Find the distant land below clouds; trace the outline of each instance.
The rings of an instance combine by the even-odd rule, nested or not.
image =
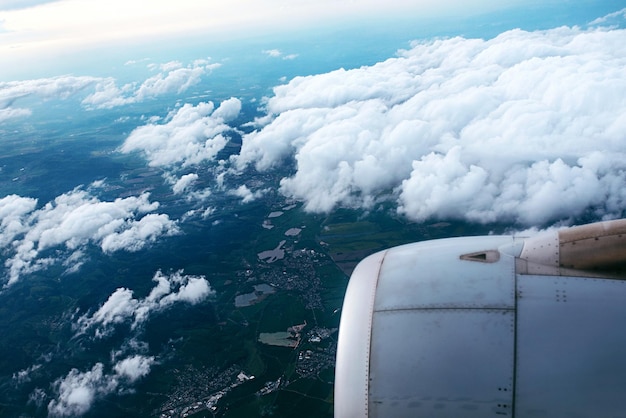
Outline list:
[[[306,374],[314,384],[297,398],[259,395],[269,388],[292,390],[276,376],[298,373],[297,355],[274,356],[277,351],[258,351],[258,329],[278,332],[308,319],[311,333],[336,328],[346,276],[328,256],[342,254],[343,266],[385,246],[446,235],[548,228],[576,222],[626,217],[626,8],[590,17],[581,25],[559,22],[544,30],[543,23],[558,19],[558,12],[529,29],[501,30],[503,19],[482,26],[466,18],[466,34],[435,32],[411,42],[387,38],[376,44],[373,34],[329,24],[324,34],[309,32],[309,38],[251,42],[214,57],[205,46],[222,40],[216,37],[190,43],[168,37],[168,46],[152,40],[152,52],[164,47],[169,53],[155,56],[135,46],[99,54],[90,49],[83,55],[68,51],[67,68],[82,60],[82,64],[63,73],[47,67],[47,56],[37,56],[33,74],[0,81],[0,247],[3,259],[0,280],[4,324],[1,415],[63,416],[132,414],[136,410],[152,416],[182,405],[180,393],[205,387],[188,406],[235,386],[223,376],[225,370],[257,375],[257,380],[242,390],[224,410],[245,415],[250,405],[270,413],[293,407],[292,399],[316,399],[328,409],[321,387],[332,396],[332,381],[322,377],[332,369],[333,342],[315,353],[328,357],[320,374]],[[269,304],[246,309],[236,302],[259,284],[276,289]],[[106,8],[120,0],[85,2],[58,0],[32,10],[90,3]],[[123,3],[139,9],[197,3],[160,1]],[[284,263],[269,264],[261,257],[269,247],[285,253]],[[44,1],[5,2],[0,8],[23,11]],[[329,4],[305,2],[285,3],[285,8]],[[205,2],[208,7],[232,7],[231,3]],[[265,12],[264,3],[241,0]],[[357,7],[348,0],[336,4]]]
[[[195,213],[206,217],[217,211],[213,193],[240,199],[241,204],[251,203],[276,188],[287,199],[303,202],[305,211],[324,214],[341,207],[369,211],[386,208],[411,221],[457,220],[486,224],[500,222],[525,227],[567,223],[584,216],[602,219],[622,217],[626,208],[626,152],[623,147],[626,117],[626,32],[612,23],[625,17],[623,10],[597,20],[598,25],[585,28],[564,26],[542,31],[509,30],[492,39],[457,37],[414,42],[409,49],[398,51],[397,56],[369,66],[296,77],[274,88],[271,97],[259,98],[258,118],[242,114],[243,100],[234,96],[218,104],[200,99],[193,103],[177,102],[165,116],[147,114],[133,120],[135,124],[114,152],[141,155],[149,166],[161,171],[163,184],[176,196],[197,205],[178,220],[158,211],[161,205],[147,194],[108,200],[100,197],[104,179],[63,193],[48,203],[14,193],[0,199],[0,248],[5,252],[6,285],[12,285],[24,275],[61,264],[68,272],[77,272],[85,260],[85,249],[93,245],[107,255],[117,251],[137,251],[160,239],[181,233],[180,225]],[[146,80],[120,86],[114,78],[73,75],[0,83],[0,121],[16,123],[42,117],[29,99],[68,101],[85,114],[102,114],[169,94],[178,94],[211,78],[222,67],[203,57],[186,65],[178,61],[145,64],[156,73]],[[241,137],[241,149],[225,159],[218,157],[233,137]],[[280,50],[265,50],[260,59],[282,57]],[[270,184],[264,174],[281,180]]]

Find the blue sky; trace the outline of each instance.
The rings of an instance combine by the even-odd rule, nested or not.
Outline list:
[[[501,29],[528,26],[570,24],[591,19],[622,8],[625,1],[612,0],[540,1],[511,0],[496,2],[483,0],[463,1],[459,0],[423,1],[344,0],[298,1],[271,0],[263,2],[248,0],[198,2],[193,0],[157,0],[149,2],[121,0],[56,0],[10,0],[0,5],[0,55],[4,58],[0,76],[3,81],[78,72],[93,62],[96,72],[105,60],[140,58],[148,51],[154,59],[156,54],[176,51],[180,54],[197,45],[216,48],[239,42],[258,41],[262,38],[285,39],[300,33],[303,37],[332,32],[343,27],[353,27],[357,36],[367,38],[370,32],[384,33],[389,38],[394,33],[406,37],[443,36],[465,31],[470,36],[493,36]]]

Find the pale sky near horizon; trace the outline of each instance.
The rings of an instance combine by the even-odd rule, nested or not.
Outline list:
[[[200,2],[196,0],[153,0],[149,2],[133,0],[60,0],[56,1],[34,0],[0,0],[0,54],[5,62],[28,62],[43,54],[50,56],[57,51],[79,50],[101,45],[125,45],[129,42],[160,39],[169,36],[211,33],[223,36],[239,36],[258,32],[287,30],[325,23],[372,17],[388,17],[410,13],[420,18],[483,13],[531,2],[519,0],[508,0],[495,4],[486,0],[442,0],[435,2],[428,0],[401,0],[392,2],[381,0],[290,0],[267,0],[262,2],[253,0],[212,1]]]

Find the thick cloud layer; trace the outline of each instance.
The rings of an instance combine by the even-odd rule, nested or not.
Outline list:
[[[84,334],[93,331],[95,337],[99,338],[110,335],[116,325],[130,322],[132,330],[146,322],[152,313],[163,311],[177,302],[185,302],[191,304],[196,304],[215,294],[211,288],[208,281],[202,276],[183,275],[181,270],[166,276],[160,270],[152,278],[157,284],[144,299],[134,299],[132,290],[124,288],[117,289],[97,311],[90,315],[84,315],[79,318],[74,327],[78,334]]]
[[[529,33],[521,30],[508,31],[491,40],[457,38],[415,43],[410,51],[401,51],[398,57],[371,66],[294,79],[274,89],[274,96],[267,101],[269,123],[244,137],[240,155],[233,160],[240,170],[251,164],[263,172],[294,158],[296,173],[280,182],[282,194],[305,201],[307,210],[326,212],[338,206],[371,207],[383,200],[396,202],[398,212],[416,221],[431,218],[456,218],[479,222],[508,221],[529,225],[573,217],[590,210],[603,217],[621,216],[626,206],[626,153],[624,147],[626,119],[626,30],[563,28]]]
[[[136,128],[129,136],[121,147],[121,151],[125,153],[139,151],[143,153],[151,166],[171,167],[175,164],[185,166],[194,165],[206,160],[213,160],[218,152],[222,150],[229,140],[222,134],[232,129],[225,123],[237,117],[241,109],[241,102],[234,97],[221,103],[216,110],[212,102],[200,103],[196,106],[186,104],[170,114],[164,124],[156,124],[152,123]]]
[[[24,274],[40,270],[63,259],[68,271],[76,271],[83,256],[82,248],[89,243],[97,245],[105,252],[126,251],[137,251],[161,237],[179,233],[177,225],[167,215],[150,213],[155,211],[159,206],[158,202],[150,202],[148,192],[136,197],[121,198],[110,202],[100,200],[84,190],[76,189],[59,197],[36,210],[37,200],[13,195],[0,199],[0,250],[7,256],[5,264],[7,270],[8,286],[14,283]],[[60,250],[65,255],[59,256],[57,251],[52,256],[51,249]]]

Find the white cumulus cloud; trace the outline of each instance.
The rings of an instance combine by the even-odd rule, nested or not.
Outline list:
[[[89,370],[82,372],[74,368],[64,377],[58,379],[52,384],[57,395],[48,405],[49,416],[61,417],[82,415],[89,411],[94,402],[110,394],[123,391],[133,383],[147,375],[155,361],[153,356],[134,355],[116,363],[111,372],[106,373],[103,363],[98,362]]]
[[[614,12],[602,17],[596,19],[591,22],[590,21],[590,25],[598,25],[607,26],[607,24],[614,24],[621,21],[626,18],[626,8],[625,8],[618,11]]]
[[[167,94],[180,94],[201,81],[202,77],[222,66],[218,63],[212,63],[208,60],[200,59],[186,66],[176,60],[153,67],[161,71],[140,83],[130,83],[119,86],[114,78],[108,77],[104,78],[100,77],[64,75],[55,77],[16,81],[0,82],[0,122],[32,115],[32,109],[14,106],[15,102],[32,96],[41,100],[66,99],[82,91],[90,92],[81,102],[86,109],[106,109],[142,101]]]
[[[114,331],[116,326],[125,323],[130,324],[132,333],[120,349],[111,352],[110,362],[98,362],[90,369],[84,372],[73,367],[66,376],[58,378],[52,385],[53,398],[48,404],[49,416],[75,416],[82,415],[89,411],[95,402],[111,394],[122,394],[132,390],[132,385],[150,373],[152,367],[158,361],[154,356],[146,355],[149,346],[137,338],[143,331],[141,325],[148,320],[151,314],[163,311],[178,303],[198,304],[214,294],[207,280],[202,276],[184,275],[181,270],[167,275],[158,270],[153,277],[155,285],[148,295],[143,298],[134,298],[132,289],[118,288],[95,312],[79,316],[73,325],[75,336],[90,335],[89,341],[96,343],[101,338],[111,335]],[[28,381],[29,375],[41,366],[34,366],[14,374],[14,378],[18,383]]]
[[[148,357],[140,355],[134,355],[134,356],[126,358],[115,364],[114,369],[116,375],[126,378],[131,382],[134,382],[145,376],[150,372],[150,368],[154,361],[154,357]]]
[[[152,279],[157,284],[145,298],[138,299],[133,296],[133,291],[125,288],[119,288],[109,296],[107,300],[98,310],[91,314],[85,314],[78,318],[74,327],[77,334],[84,334],[92,330],[95,337],[99,338],[107,336],[113,332],[116,325],[124,323],[131,323],[131,327],[135,329],[147,321],[152,313],[163,311],[178,302],[196,304],[215,294],[209,283],[204,276],[184,275],[181,270],[165,276],[161,271],[157,271]]]
[[[14,107],[14,103],[19,100],[31,97],[35,97],[42,100],[61,99],[66,99],[71,96],[94,85],[103,79],[97,77],[64,75],[57,77],[16,81],[0,82],[0,122],[15,118],[28,116],[33,112],[29,109]]]
[[[125,221],[123,228],[120,232],[113,232],[103,237],[100,245],[103,251],[107,253],[123,250],[130,251],[137,251],[143,248],[147,244],[155,242],[160,237],[175,234],[179,231],[175,226],[174,222],[169,219],[168,215],[162,214],[148,214],[138,220]]]
[[[263,196],[268,190],[264,189],[255,191],[254,192],[245,185],[242,185],[237,188],[230,191],[229,190],[229,194],[236,196],[242,199],[242,203],[248,203],[253,201]]]
[[[20,108],[13,108],[9,107],[9,108],[0,109],[0,123],[11,119],[29,116],[33,113],[30,109]]]
[[[276,49],[273,49],[269,50],[262,50],[264,51],[262,52],[270,57],[272,57],[276,58],[281,56],[282,54],[282,52],[280,50]]]
[[[236,97],[224,101],[216,110],[211,102],[196,105],[186,104],[170,114],[163,124],[150,123],[134,129],[121,147],[122,152],[127,153],[139,151],[143,153],[151,166],[161,166],[165,167],[179,164],[183,166],[194,165],[206,160],[213,160],[219,151],[223,149],[229,140],[222,134],[232,129],[226,124],[240,113],[241,103]]]
[[[83,100],[82,104],[89,109],[109,109],[114,107],[143,101],[150,98],[161,96],[165,94],[181,93],[200,82],[203,76],[220,67],[219,63],[210,63],[206,60],[197,60],[185,67],[179,61],[172,61],[159,65],[154,64],[148,68],[160,69],[160,72],[147,79],[137,87],[133,82],[118,88],[116,80],[112,78],[106,78],[99,81],[95,87],[95,91]]]
[[[198,180],[199,176],[195,173],[192,173],[181,176],[173,185],[172,188],[174,194],[180,194],[189,189],[191,185]]]
[[[3,248],[12,243],[16,236],[24,231],[26,219],[26,216],[36,208],[37,200],[32,198],[27,198],[16,195],[9,195],[0,199],[0,248]]]
[[[253,165],[262,172],[292,161],[296,172],[281,181],[280,191],[286,196],[303,200],[308,211],[328,211],[338,206],[371,207],[382,201],[395,203],[398,212],[411,219],[454,218],[480,222],[507,221],[528,225],[575,217],[589,210],[602,217],[622,216],[626,206],[626,153],[623,146],[626,132],[626,47],[624,30],[605,28],[586,29],[563,27],[550,30],[530,32],[512,29],[490,40],[455,38],[413,43],[412,48],[376,65],[298,78],[276,88],[266,107],[269,118],[259,119],[264,125],[244,136],[241,153],[232,159],[238,170]]]
[[[292,60],[298,57],[298,54],[285,54],[281,51],[277,49],[271,49],[269,50],[263,50],[262,52],[268,56],[274,58],[281,58],[284,60]]]
[[[120,198],[113,201],[102,201],[83,190],[79,188],[59,196],[52,201],[37,209],[35,199],[11,195],[0,199],[0,214],[2,218],[0,225],[0,247],[6,256],[5,266],[7,270],[8,286],[14,283],[24,274],[43,269],[59,260],[43,253],[49,253],[50,248],[64,251],[65,264],[69,271],[75,271],[80,267],[81,249],[89,243],[99,246],[103,252],[124,251],[137,251],[162,236],[172,235],[179,232],[177,225],[167,215],[150,213],[158,208],[158,202],[150,202],[148,192],[136,197]]]
[[[117,388],[114,383],[105,377],[102,363],[98,363],[90,370],[82,373],[76,369],[72,369],[65,378],[59,379],[55,382],[58,393],[58,399],[53,400],[49,403],[48,408],[49,413],[53,416],[74,416],[81,415],[89,410],[96,397],[113,392]]]
[[[74,94],[92,85],[101,79],[96,77],[84,76],[73,76],[67,75],[67,76],[19,81],[0,82],[0,108],[7,108],[16,100],[33,95],[43,99],[61,98],[65,99]]]
[[[95,91],[82,101],[83,106],[88,108],[107,109],[127,104],[139,102],[155,97],[167,94],[180,93],[199,83],[204,75],[219,67],[220,63],[210,63],[206,60],[197,60],[185,67],[179,61],[173,61],[159,65],[154,64],[148,68],[160,69],[160,72],[150,77],[137,87],[133,82],[119,87],[114,78],[101,79],[95,86]]]

